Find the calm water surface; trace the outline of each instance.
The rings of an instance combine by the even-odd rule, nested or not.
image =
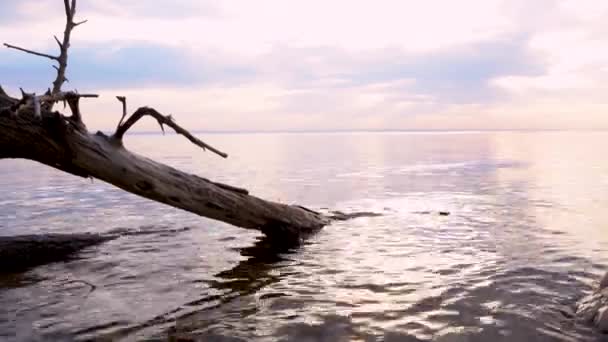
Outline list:
[[[381,212],[382,216],[332,224],[297,248],[271,249],[256,232],[239,229],[131,195],[101,182],[76,178],[25,160],[0,160],[0,235],[52,232],[120,232],[120,238],[83,251],[76,260],[39,267],[24,274],[0,277],[0,341],[91,340],[164,340],[169,329],[198,335],[204,341],[599,341],[605,337],[565,316],[562,311],[587,292],[608,263],[608,161],[604,155],[608,133],[556,132],[496,132],[488,133],[347,133],[325,134],[213,134],[200,137],[230,154],[227,160],[198,150],[178,135],[131,135],[126,144],[138,153],[215,180],[247,188],[263,198],[301,204],[316,209]],[[68,281],[81,279],[97,286],[92,293],[87,285]],[[438,211],[450,211],[450,216],[439,216]]]

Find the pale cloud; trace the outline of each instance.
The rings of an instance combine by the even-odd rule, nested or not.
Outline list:
[[[117,110],[112,95],[128,95],[130,105],[151,105],[173,114],[182,122],[197,129],[232,130],[370,129],[608,128],[606,92],[608,79],[608,25],[608,3],[600,0],[576,1],[565,0],[511,1],[492,0],[432,1],[394,0],[359,2],[342,0],[297,2],[274,0],[249,1],[137,0],[124,4],[116,0],[79,0],[80,16],[90,21],[75,31],[69,71],[71,86],[109,94],[94,104],[88,105],[90,126],[109,128],[116,124],[107,113]],[[47,52],[56,49],[50,34],[60,32],[64,22],[61,0],[26,0],[17,2],[0,2],[0,36]],[[19,86],[44,88],[53,76],[47,61],[5,50],[0,52],[0,82],[14,90]],[[153,124],[142,123],[141,129],[155,129]]]
[[[137,20],[143,17],[148,18],[173,19],[195,18],[215,17],[221,14],[218,7],[213,1],[203,0],[191,1],[193,0],[175,0],[167,1],[135,0],[123,1],[119,2],[115,1],[99,0],[88,0],[80,2],[80,9],[84,14],[89,13],[94,13],[106,16],[115,16],[127,18],[130,20]]]
[[[608,100],[605,95],[608,90],[608,48],[605,43],[608,38],[608,27],[605,22],[608,12],[608,3],[601,1],[559,1],[556,6],[557,15],[546,21],[547,25],[538,28],[529,43],[530,50],[535,54],[542,57],[545,62],[546,70],[542,75],[527,75],[499,77],[491,81],[493,84],[508,91],[511,95],[510,102],[498,103],[491,109],[503,121],[511,120],[516,123],[526,122],[530,127],[547,126],[551,128],[595,128],[604,129],[608,128]]]

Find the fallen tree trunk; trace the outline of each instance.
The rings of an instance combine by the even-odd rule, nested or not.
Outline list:
[[[93,134],[79,128],[57,112],[42,112],[40,120],[30,113],[23,112],[18,116],[11,115],[9,108],[20,102],[0,91],[0,105],[5,108],[0,114],[0,158],[23,158],[33,160],[78,176],[96,178],[116,186],[131,193],[203,216],[244,228],[260,230],[270,236],[297,236],[318,230],[330,221],[326,216],[300,207],[267,201],[251,195],[246,190],[210,181],[195,175],[186,173],[138,155],[125,149],[121,141],[114,136],[108,136],[100,132]]]

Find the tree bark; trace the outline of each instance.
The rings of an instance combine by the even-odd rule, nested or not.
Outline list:
[[[118,139],[99,132],[92,134],[71,123],[67,118],[56,112],[42,112],[40,120],[26,111],[18,116],[11,115],[9,108],[20,102],[0,91],[0,117],[0,158],[21,158],[33,160],[81,177],[91,177],[104,181],[131,193],[206,217],[228,223],[243,228],[259,230],[269,236],[282,237],[296,237],[314,232],[328,223],[330,218],[302,207],[267,201],[251,195],[246,190],[211,181],[196,175],[186,173],[136,154],[127,150]]]

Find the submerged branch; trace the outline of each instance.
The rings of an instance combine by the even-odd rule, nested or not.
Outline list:
[[[0,237],[0,273],[8,273],[21,272],[33,267],[59,261],[64,261],[83,249],[87,247],[94,246],[115,238],[117,236],[105,236],[94,234],[44,234],[40,235],[27,235]]]

